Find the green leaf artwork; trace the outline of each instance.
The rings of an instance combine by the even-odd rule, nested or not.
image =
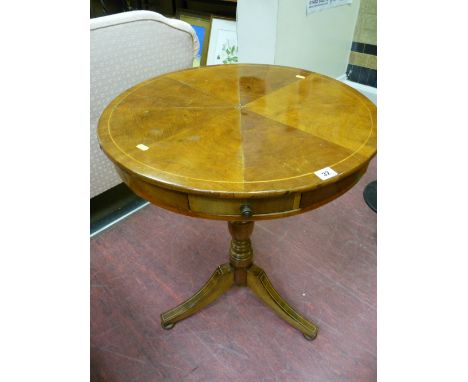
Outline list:
[[[222,45],[221,53],[217,55],[217,59],[222,61],[223,64],[228,64],[237,63],[238,61],[238,48],[235,44],[231,45],[230,41],[229,40]]]

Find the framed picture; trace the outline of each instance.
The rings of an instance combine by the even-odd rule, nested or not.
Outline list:
[[[211,21],[211,17],[209,14],[205,14],[181,9],[177,11],[177,18],[190,24],[195,31],[197,35],[200,44],[199,49],[197,55],[194,59],[193,63],[193,67],[205,66],[207,61],[208,44],[210,33]]]
[[[211,30],[208,47],[207,65],[226,64],[238,63],[238,52],[236,20],[213,16],[211,19]]]

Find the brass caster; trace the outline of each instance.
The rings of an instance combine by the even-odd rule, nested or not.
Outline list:
[[[175,323],[161,323],[162,328],[166,330],[168,330],[172,329],[175,325]]]
[[[313,336],[308,336],[310,335],[303,334],[304,338],[309,341],[311,341],[315,339],[317,335],[316,334]]]

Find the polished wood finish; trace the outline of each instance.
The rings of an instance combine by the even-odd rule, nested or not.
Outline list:
[[[201,289],[189,299],[172,309],[161,314],[161,324],[164,329],[172,329],[177,322],[187,318],[218,298],[234,284],[241,286],[247,286],[265,303],[269,306],[284,320],[303,333],[304,337],[309,340],[316,339],[318,327],[306,319],[293,308],[283,299],[272,285],[264,270],[253,264],[253,251],[250,238],[254,227],[254,221],[228,222],[229,231],[232,237],[230,249],[230,262],[219,266]]]
[[[164,329],[172,329],[176,322],[180,321],[190,316],[203,308],[215,300],[231,287],[234,281],[233,274],[233,270],[229,264],[225,264],[218,267],[202,288],[189,299],[172,309],[161,314],[161,324]]]
[[[253,259],[253,249],[252,249],[250,237],[253,231],[254,226],[254,222],[242,222],[228,222],[229,231],[232,237],[230,248],[230,264],[234,270],[234,280],[236,285],[243,286],[247,285],[247,270],[252,265]]]
[[[274,310],[277,314],[291,325],[303,333],[304,337],[309,340],[312,340],[316,338],[318,331],[318,326],[307,320],[286,302],[278,293],[271,283],[264,270],[253,264],[248,270],[247,277],[248,286],[253,290],[258,297]]]
[[[190,216],[227,220],[232,238],[229,263],[219,266],[205,285],[190,299],[161,315],[162,326],[169,330],[177,322],[197,312],[220,296],[234,284],[248,287],[281,317],[304,334],[307,339],[315,339],[318,328],[293,309],[274,289],[264,271],[253,263],[253,253],[250,238],[255,220],[270,219],[297,214],[320,206],[338,197],[359,181],[376,151],[376,109],[373,103],[352,88],[330,78],[304,70],[278,66],[241,64],[204,67],[171,73],[145,81],[121,94],[105,109],[99,122],[98,131],[101,147],[113,162],[125,183],[140,196],[161,207]],[[315,172],[328,167],[337,173],[324,181]]]
[[[376,108],[369,100],[347,85],[324,76],[304,70],[279,66],[238,64],[215,66],[179,71],[154,78],[135,86],[116,98],[105,110],[100,120],[98,131],[102,149],[116,165],[124,181],[140,196],[162,207],[191,216],[235,221],[241,219],[239,209],[242,204],[249,203],[253,211],[252,220],[268,219],[292,215],[315,208],[335,198],[349,189],[359,180],[376,151]],[[314,172],[329,166],[339,175],[322,181]],[[149,149],[142,151],[137,145],[143,145]]]

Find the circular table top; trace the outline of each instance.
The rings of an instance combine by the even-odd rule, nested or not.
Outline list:
[[[376,153],[376,106],[354,89],[334,79],[301,69],[267,65],[237,64],[205,67],[174,72],[150,79],[126,91],[112,101],[103,113],[99,122],[98,132],[102,150],[124,171],[145,181],[167,189],[226,198],[265,197],[292,192],[313,190],[362,169]],[[332,169],[327,178],[319,173]]]

